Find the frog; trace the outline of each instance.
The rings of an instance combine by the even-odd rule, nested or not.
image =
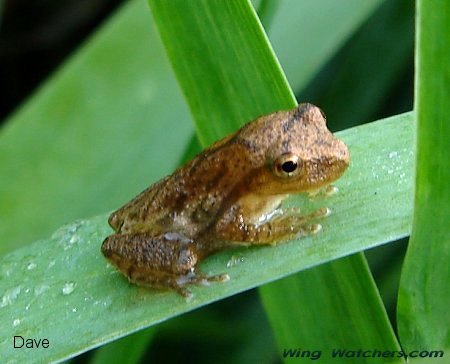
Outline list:
[[[342,176],[349,165],[350,155],[347,145],[331,133],[326,126],[326,117],[320,108],[310,103],[302,103],[293,109],[277,111],[260,117],[248,123],[237,131],[213,144],[170,175],[155,183],[110,215],[108,222],[115,232],[103,241],[101,251],[111,264],[127,277],[130,282],[145,287],[174,290],[186,298],[193,297],[188,285],[227,281],[229,274],[207,275],[202,273],[198,267],[205,258],[222,250],[240,246],[273,245],[317,232],[321,226],[313,222],[328,214],[329,209],[323,208],[304,215],[299,209],[286,209],[281,207],[282,201],[292,194],[315,192],[325,188]]]

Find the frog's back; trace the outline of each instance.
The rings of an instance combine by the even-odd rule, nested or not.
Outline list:
[[[122,233],[133,232],[151,232],[155,234],[172,230],[182,232],[188,236],[192,236],[205,229],[220,211],[229,198],[230,192],[235,184],[242,179],[249,165],[247,152],[244,146],[234,143],[232,135],[214,144],[185,165],[179,168],[172,174],[152,185],[111,215],[108,223],[118,232]]]

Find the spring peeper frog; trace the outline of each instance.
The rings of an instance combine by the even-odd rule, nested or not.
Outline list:
[[[173,289],[185,296],[190,296],[186,284],[227,280],[227,274],[209,277],[198,272],[197,265],[206,257],[220,250],[241,245],[273,245],[278,242],[303,235],[317,229],[317,225],[312,225],[310,221],[324,213],[324,208],[309,215],[302,215],[297,211],[280,209],[280,204],[288,195],[316,190],[328,185],[340,177],[349,165],[349,152],[345,144],[333,136],[326,126],[326,120],[321,110],[313,105],[305,103],[292,110],[275,112],[257,119],[249,123],[233,134],[215,143],[170,175],[151,186],[111,215],[108,221],[116,233],[106,238],[101,247],[103,255],[133,283],[146,286]]]

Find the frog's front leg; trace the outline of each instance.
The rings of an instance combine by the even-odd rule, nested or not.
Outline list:
[[[143,233],[137,234],[114,234],[105,239],[101,248],[103,255],[133,283],[144,286],[173,289],[185,297],[190,297],[192,293],[184,286],[195,283],[206,283],[212,281],[222,281],[226,279],[223,275],[208,277],[196,272],[195,268],[198,261],[197,251],[191,240],[178,233],[167,233],[156,236]]]
[[[292,210],[288,210],[286,214],[277,214],[267,221],[260,223],[247,223],[239,212],[232,216],[228,216],[220,221],[216,226],[216,235],[227,241],[237,241],[252,244],[269,244],[273,245],[281,241],[301,236],[317,233],[321,229],[321,225],[311,223],[312,220],[326,216],[330,213],[327,208],[322,208],[306,215],[302,215]]]

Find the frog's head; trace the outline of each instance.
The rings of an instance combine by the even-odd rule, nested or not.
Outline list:
[[[260,119],[255,123],[261,123],[257,128],[259,132],[256,145],[259,150],[260,159],[257,177],[253,180],[255,188],[266,194],[297,193],[314,190],[327,185],[339,178],[348,167],[350,158],[347,146],[327,129],[325,116],[319,108],[311,104],[304,103],[292,110],[278,112]]]

